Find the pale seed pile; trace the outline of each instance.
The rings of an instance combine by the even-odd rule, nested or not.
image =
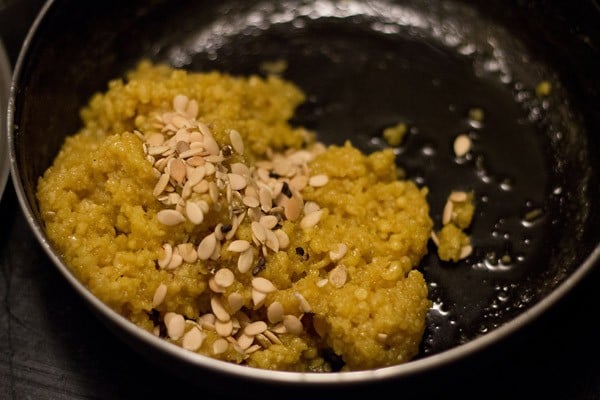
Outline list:
[[[264,258],[271,252],[275,253],[288,247],[290,239],[281,226],[282,220],[297,221],[302,229],[313,227],[319,222],[323,212],[319,205],[311,201],[304,202],[301,192],[307,186],[320,187],[329,183],[326,175],[310,175],[308,163],[325,148],[318,143],[309,150],[295,150],[282,153],[269,152],[267,158],[250,166],[242,162],[229,162],[234,155],[244,156],[244,144],[240,133],[235,130],[229,132],[229,144],[220,146],[214,138],[208,125],[198,120],[198,103],[183,95],[176,95],[173,100],[173,110],[157,116],[156,127],[161,131],[147,136],[136,130],[136,134],[142,139],[147,160],[152,163],[157,180],[152,194],[166,207],[157,213],[158,222],[171,227],[188,221],[199,226],[210,212],[218,212],[227,207],[227,220],[220,222],[197,243],[163,244],[161,257],[157,261],[158,268],[175,271],[184,262],[193,263],[199,260],[219,260],[223,244],[227,244],[226,250],[237,254],[237,271],[243,274],[250,273],[256,264],[255,251]],[[285,333],[302,334],[303,326],[299,316],[284,313],[282,303],[272,302],[266,311],[267,321],[253,319],[242,311],[243,295],[232,291],[227,297],[222,294],[236,281],[235,273],[226,266],[212,271],[209,281],[211,312],[203,315],[196,321],[185,319],[183,315],[172,312],[165,313],[163,320],[169,339],[181,340],[184,348],[195,351],[201,347],[206,335],[204,330],[213,330],[221,337],[213,343],[212,352],[216,355],[223,353],[230,347],[245,355],[274,343],[282,344],[277,335]],[[255,310],[263,306],[268,294],[278,290],[272,282],[262,277],[253,277],[251,281],[252,302]],[[319,285],[323,286],[329,282],[335,287],[343,286],[348,276],[344,266],[339,264]],[[252,241],[236,239],[236,231],[245,219],[251,223]],[[160,306],[168,294],[166,285],[162,282],[155,291],[152,303],[154,307]],[[347,246],[341,242],[330,254],[332,261],[339,260],[346,254]],[[296,292],[295,296],[302,312],[311,312],[311,306],[301,294]],[[155,326],[155,334],[160,335],[160,327]]]

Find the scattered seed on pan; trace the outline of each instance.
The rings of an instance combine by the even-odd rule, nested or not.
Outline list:
[[[198,322],[203,329],[214,330],[214,324],[216,320],[216,317],[211,313],[208,313],[204,314],[198,318]]]
[[[265,229],[266,236],[265,245],[275,253],[279,251],[279,241],[277,237],[273,231],[268,229],[266,231]]]
[[[282,229],[278,229],[274,231],[274,232],[279,244],[279,249],[284,249],[288,247],[290,242],[289,236]]]
[[[222,354],[222,353],[226,352],[229,346],[229,342],[225,339],[223,338],[218,338],[213,344],[213,353],[216,355]]]
[[[259,191],[259,199],[261,206],[262,211],[267,212],[272,208],[272,195],[268,188],[262,187],[261,187]]]
[[[303,327],[302,323],[299,318],[295,316],[290,314],[291,315],[285,315],[283,319],[283,323],[287,331],[288,332],[292,334],[298,335],[302,333],[303,331]]]
[[[263,348],[269,348],[273,343],[264,335],[264,331],[263,333],[260,333],[255,336],[254,337],[256,342]],[[266,329],[265,332],[267,332]]]
[[[274,333],[278,334],[282,334],[287,333],[287,330],[283,322],[282,322],[273,326],[270,330],[271,331]]]
[[[186,171],[185,164],[181,160],[177,158],[173,158],[169,163],[170,177],[174,179],[178,184],[182,185],[186,175]]]
[[[284,309],[282,304],[280,302],[276,301],[275,301],[268,306],[267,311],[267,317],[270,323],[275,324],[283,320],[284,313]]]
[[[317,225],[319,222],[322,216],[323,212],[323,210],[316,210],[318,211],[314,211],[309,214],[305,215],[300,222],[300,224],[301,228],[305,230],[313,227]]]
[[[198,204],[193,202],[188,201],[187,203],[186,201],[186,214],[187,216],[189,221],[193,223],[194,225],[198,225],[202,223],[204,219],[204,214],[202,210]]]
[[[257,344],[255,344],[251,346],[245,351],[246,354],[250,354],[261,349],[261,346]]]
[[[271,293],[276,291],[277,289],[273,283],[269,280],[265,278],[261,277],[256,277],[252,279],[252,287],[257,290],[264,293]]]
[[[241,190],[245,188],[247,184],[246,179],[242,176],[237,174],[231,173],[229,173],[228,176],[231,189],[237,191]]]
[[[189,331],[184,334],[182,343],[182,347],[188,350],[192,351],[196,351],[201,347],[204,340],[207,335],[201,331],[196,327],[192,327]]]
[[[459,258],[462,259],[466,258],[467,257],[472,253],[473,249],[471,245],[467,245],[462,247],[460,253]]]
[[[244,240],[236,240],[232,242],[231,242],[228,247],[227,249],[228,251],[241,253],[249,249],[250,248],[250,244],[248,241]]]
[[[165,325],[167,329],[167,333],[170,338],[174,340],[178,340],[183,335],[185,327],[185,321],[182,315],[175,313],[169,312],[165,314],[164,321]]]
[[[316,202],[312,201],[309,201],[305,202],[303,210],[305,215],[309,214],[316,211],[320,210],[320,207]]]
[[[178,211],[170,209],[166,209],[158,212],[157,214],[157,218],[159,222],[165,225],[170,226],[178,225],[186,220],[184,216]]]
[[[253,221],[251,225],[252,232],[254,236],[260,243],[264,243],[267,237],[266,229],[264,225],[259,222]]]
[[[216,318],[221,321],[229,321],[231,317],[230,316],[230,315],[217,297],[213,296],[210,300],[211,309]]]
[[[191,243],[182,243],[177,246],[177,248],[184,261],[188,263],[194,263],[198,259],[198,255],[196,250],[193,244]]]
[[[438,246],[439,246],[439,239],[437,235],[433,230],[431,233],[431,238],[435,245]]]
[[[198,255],[198,259],[205,260],[209,259],[213,252],[216,247],[217,242],[214,233],[211,233],[204,238],[200,243],[197,250]]]
[[[161,268],[166,268],[170,262],[173,254],[172,246],[168,243],[164,243],[162,247],[162,256],[159,258],[158,263]]]
[[[258,198],[251,196],[244,196],[243,199],[243,204],[250,208],[258,207],[260,206],[260,202]]]
[[[287,219],[291,221],[297,220],[302,210],[300,203],[297,198],[292,197],[284,201],[283,205],[284,209],[284,213]]]
[[[468,135],[464,134],[459,134],[455,139],[453,146],[455,154],[458,157],[462,157],[466,155],[471,149],[471,140]]]
[[[240,310],[244,304],[244,300],[242,295],[236,292],[232,292],[227,298],[229,306],[232,312],[236,312]]]
[[[256,321],[251,323],[244,328],[244,334],[245,334],[249,336],[254,336],[263,332],[268,329],[267,328],[267,324],[263,321]]]
[[[453,202],[463,202],[467,200],[468,199],[468,195],[466,192],[462,191],[452,191],[450,194],[448,199]]]
[[[248,249],[241,253],[238,259],[237,267],[238,267],[239,272],[244,273],[248,272],[252,266],[252,265],[254,258],[254,254],[252,248],[248,248]]]
[[[253,343],[255,338],[253,336],[243,333],[238,337],[237,342],[241,349],[245,350],[249,348]]]
[[[236,152],[241,155],[244,153],[244,144],[241,136],[239,132],[235,130],[231,129],[229,136],[231,144]]]
[[[164,300],[166,296],[167,292],[167,287],[165,284],[161,283],[157,288],[155,291],[153,298],[152,305],[153,308],[159,306]]]
[[[267,294],[254,288],[253,288],[251,292],[252,298],[255,308],[256,309],[262,306],[263,305],[265,300],[266,300]]]
[[[322,279],[318,281],[317,281],[316,285],[319,287],[324,287],[329,281],[329,279],[325,278],[326,279]]]
[[[453,208],[453,202],[449,200],[448,200],[445,205],[443,210],[442,219],[442,224],[444,225],[448,224],[452,220]]]
[[[276,227],[278,223],[278,219],[276,216],[272,215],[262,215],[260,218],[259,223],[267,229],[272,229]]]
[[[232,285],[235,280],[235,277],[233,273],[230,269],[226,268],[220,268],[215,274],[215,279],[216,283],[222,287],[226,288]]]
[[[333,269],[329,272],[329,281],[333,286],[337,288],[341,288],[346,283],[347,279],[347,270],[344,265],[340,264]]]
[[[308,184],[313,187],[320,187],[324,186],[328,183],[329,179],[327,175],[321,175],[323,174],[319,175],[316,175],[309,178]]]
[[[215,293],[224,293],[226,290],[227,289],[223,287],[218,284],[214,278],[214,277],[208,279],[208,285],[211,291]]]
[[[263,333],[270,342],[274,344],[283,344],[279,338],[271,331],[269,330],[267,330],[264,332]]]
[[[223,321],[222,321],[218,319],[215,322],[215,329],[218,335],[219,335],[223,337],[227,337],[231,335],[233,331],[233,324],[231,320]]]
[[[298,301],[301,312],[306,313],[313,311],[310,305],[306,299],[302,294],[298,292],[294,292],[294,295]]]
[[[164,191],[166,187],[169,182],[170,176],[166,173],[161,175],[154,188],[153,193],[154,196],[157,197]]]
[[[338,243],[335,249],[329,252],[330,259],[333,261],[338,261],[343,258],[346,254],[347,252],[347,248],[346,244],[342,243]]]
[[[179,254],[173,254],[169,263],[166,268],[168,270],[172,270],[177,268],[182,265],[183,260],[182,256]]]

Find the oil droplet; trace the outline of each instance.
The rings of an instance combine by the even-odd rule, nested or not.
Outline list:
[[[499,257],[495,252],[490,252],[486,254],[486,255],[482,263],[478,263],[477,266],[478,268],[485,269],[489,271],[503,271],[510,270],[513,265],[511,262],[505,262],[512,259],[509,254],[505,254]]]
[[[521,221],[522,225],[525,227],[531,227],[533,226],[542,219],[543,215],[543,210],[540,208],[534,208],[526,212]]]
[[[476,52],[476,48],[473,44],[467,43],[462,45],[458,48],[458,52],[461,54],[466,56],[474,54]]]
[[[481,129],[483,126],[484,119],[485,117],[485,113],[483,109],[479,107],[473,107],[469,109],[467,117],[468,124],[475,129]]]
[[[449,312],[443,309],[443,302],[439,301],[441,302],[434,301],[432,306],[431,309],[431,310],[436,312],[440,315],[445,316],[449,315]]]
[[[427,144],[429,145],[422,146],[424,147],[421,150],[422,154],[429,157],[433,156],[437,153],[436,152],[435,148],[431,145]]]
[[[511,191],[513,188],[513,184],[510,178],[504,178],[500,183],[500,189],[504,191]]]

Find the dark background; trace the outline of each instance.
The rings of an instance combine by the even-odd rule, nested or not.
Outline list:
[[[143,397],[177,397],[223,398],[198,376],[198,386],[193,386],[136,353],[114,336],[90,311],[55,268],[37,243],[20,210],[12,185],[9,181],[0,205],[0,399],[127,399]],[[596,267],[587,277],[553,308],[515,335],[451,367],[442,370],[428,381],[398,386],[391,398],[564,399],[600,399],[600,336],[596,327],[600,308],[597,290],[600,286],[600,270]],[[37,0],[0,0],[0,37],[12,62],[16,61],[22,40],[43,1]]]

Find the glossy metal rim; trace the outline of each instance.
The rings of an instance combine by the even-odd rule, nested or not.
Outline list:
[[[9,161],[9,155],[7,139],[8,122],[7,113],[8,101],[12,72],[10,64],[2,41],[0,37],[0,199],[2,198],[8,179],[10,170]]]
[[[218,372],[227,376],[245,378],[264,383],[298,383],[320,385],[333,385],[343,383],[373,383],[390,379],[404,378],[416,374],[441,367],[464,358],[501,340],[521,329],[545,312],[575,287],[600,259],[600,243],[574,272],[550,294],[511,321],[476,339],[443,352],[399,365],[373,370],[331,373],[303,373],[265,370],[237,365],[194,353],[167,342],[139,328],[95,297],[71,272],[55,253],[45,234],[41,225],[35,218],[32,206],[28,203],[23,186],[15,153],[14,134],[15,97],[24,62],[29,51],[32,40],[45,16],[55,1],[49,0],[42,8],[32,25],[24,41],[15,67],[10,94],[8,112],[8,139],[12,179],[20,205],[29,225],[45,252],[61,273],[78,293],[96,310],[105,318],[113,323],[127,335],[169,356],[177,359],[192,367]]]

